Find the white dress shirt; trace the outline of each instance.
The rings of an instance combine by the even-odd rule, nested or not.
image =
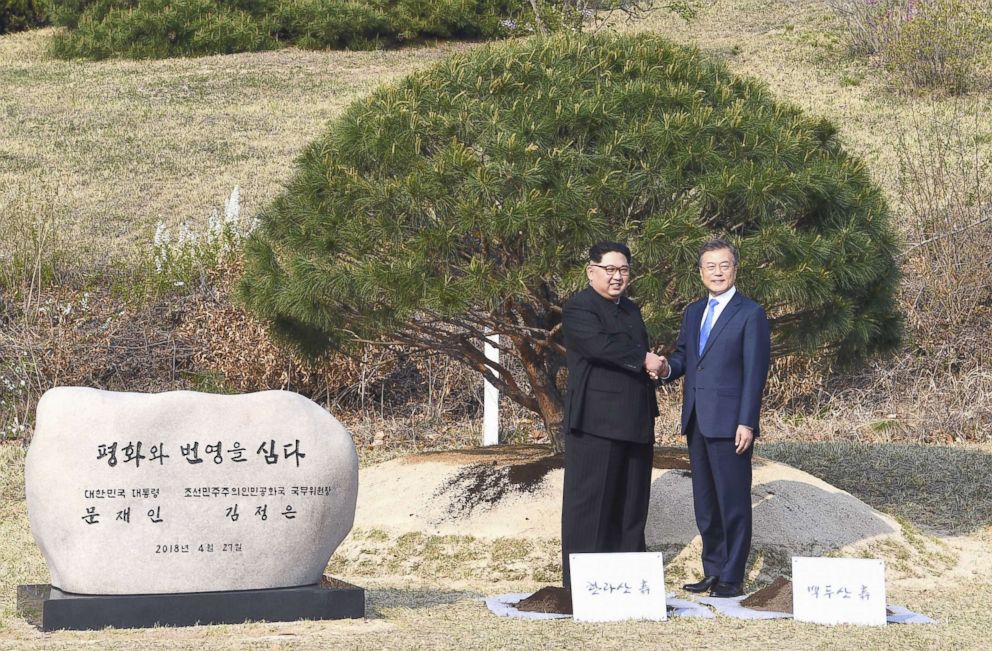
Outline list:
[[[709,310],[709,300],[715,298],[718,302],[714,309],[714,313],[711,325],[711,332],[722,312],[736,293],[736,287],[732,286],[729,290],[717,296],[709,295],[707,299],[707,305],[700,323],[700,333],[702,329],[702,325],[705,321],[706,310]],[[671,375],[671,367],[665,376],[659,378],[666,381]],[[698,346],[698,337],[695,343]]]
[[[700,333],[703,325],[706,319],[706,310],[709,310],[709,301],[715,299],[719,302],[713,309],[714,312],[712,320],[711,327],[715,325],[722,312],[736,293],[736,287],[732,286],[730,289],[717,296],[710,295],[707,300],[707,306],[704,311],[704,315],[700,325]]]

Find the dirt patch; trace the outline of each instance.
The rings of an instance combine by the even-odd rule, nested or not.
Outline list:
[[[522,463],[504,462],[500,466],[500,461],[494,460],[483,463],[476,463],[462,468],[436,491],[435,497],[450,496],[458,498],[451,499],[447,517],[454,518],[467,515],[480,506],[494,506],[508,495],[516,493],[521,494],[536,492],[549,472],[563,467],[563,459],[560,454],[536,459]]]
[[[426,463],[445,463],[458,466],[474,463],[484,463],[523,464],[546,458],[560,458],[560,455],[552,455],[550,446],[538,444],[523,444],[519,445],[505,445],[478,447],[454,450],[432,451],[403,457],[402,462],[411,464]]]
[[[514,489],[525,492],[534,492],[550,471],[564,467],[563,455],[556,455],[526,463],[509,465],[507,477],[510,484]]]
[[[562,455],[552,455],[550,445],[534,444],[478,447],[466,449],[427,452],[405,457],[402,462],[412,464],[434,462],[441,462],[453,465],[463,465],[475,462],[481,464],[504,464],[514,466],[525,466],[529,464],[542,462],[551,463],[550,469],[563,467]],[[669,469],[690,470],[688,450],[680,447],[655,447],[654,451],[653,468],[662,470]]]
[[[741,601],[741,606],[755,610],[789,613],[793,613],[793,591],[791,581],[783,577],[779,577],[769,585],[757,591]]]
[[[432,462],[440,462],[463,467],[435,491],[434,497],[449,497],[449,505],[446,517],[450,519],[466,516],[478,507],[493,507],[510,494],[533,494],[539,489],[548,473],[554,470],[563,468],[563,455],[552,455],[550,445],[505,445],[423,453],[407,457],[403,462],[412,464]]]
[[[572,615],[573,611],[571,593],[563,587],[548,586],[523,599],[515,604],[517,610],[525,612],[551,613]]]
[[[406,463],[442,462],[454,465],[467,464],[436,490],[434,497],[452,497],[447,515],[448,519],[466,516],[478,507],[492,507],[511,494],[532,494],[538,490],[548,473],[564,467],[563,454],[551,455],[549,445],[513,445],[426,453],[405,458]],[[656,448],[654,454],[653,467],[657,469],[677,469],[684,472],[689,469],[688,453],[683,448]]]
[[[353,586],[343,581],[330,576],[331,575],[324,574],[321,578],[320,584],[322,588],[337,589],[344,589],[353,588]]]

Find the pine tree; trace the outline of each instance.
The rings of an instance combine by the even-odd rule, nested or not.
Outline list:
[[[146,59],[270,50],[292,45],[310,49],[374,49],[397,46],[434,39],[465,39],[496,38],[513,32],[506,25],[520,10],[515,0],[311,0],[85,0],[60,0],[50,3],[52,23],[66,28],[54,36],[50,50],[55,57],[101,59],[116,57]]]
[[[844,151],[831,123],[774,100],[761,83],[732,75],[723,65],[656,37],[600,34],[549,37],[486,46],[454,57],[355,102],[300,158],[288,189],[260,214],[262,226],[248,243],[240,295],[249,308],[271,323],[274,333],[304,352],[315,353],[361,341],[395,342],[447,355],[481,372],[514,401],[540,414],[555,444],[561,444],[563,350],[559,320],[564,299],[584,285],[584,257],[590,244],[601,239],[625,240],[634,252],[632,289],[656,343],[673,343],[684,307],[702,294],[696,263],[698,245],[716,234],[730,238],[742,250],[740,289],[767,307],[772,322],[775,354],[825,354],[850,362],[896,345],[902,325],[893,300],[898,280],[887,205],[861,162]],[[502,334],[503,350],[518,360],[527,381],[484,359],[481,340],[488,332]]]
[[[15,32],[42,26],[47,23],[46,4],[43,0],[0,0],[0,34]]]

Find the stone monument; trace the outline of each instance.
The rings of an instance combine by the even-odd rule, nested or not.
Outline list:
[[[58,387],[47,392],[39,401],[36,428],[27,456],[25,486],[31,530],[51,573],[51,586],[20,586],[18,600],[24,611],[36,609],[43,630],[239,622],[250,620],[280,621],[364,616],[364,590],[322,577],[329,558],[353,526],[358,488],[358,460],[350,434],[335,418],[313,402],[292,392],[272,391],[241,395],[217,395],[183,391],[158,394],[119,393],[79,387]]]

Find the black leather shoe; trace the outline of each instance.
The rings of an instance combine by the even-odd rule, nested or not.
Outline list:
[[[694,583],[689,583],[682,586],[684,590],[695,593],[701,593],[711,589],[718,584],[718,576],[705,576],[702,581]]]
[[[742,596],[743,595],[742,584],[738,583],[724,582],[720,581],[713,586],[710,592],[710,597],[727,598]]]

